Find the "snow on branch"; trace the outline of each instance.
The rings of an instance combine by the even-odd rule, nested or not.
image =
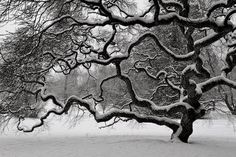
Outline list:
[[[17,126],[18,130],[25,132],[31,132],[35,129],[43,125],[45,120],[52,114],[59,115],[61,115],[68,112],[72,105],[78,105],[82,107],[84,107],[93,115],[95,120],[99,123],[100,122],[105,122],[110,120],[115,117],[121,117],[134,119],[140,123],[153,123],[159,125],[164,125],[168,127],[174,131],[175,132],[179,127],[179,123],[169,118],[165,117],[151,116],[139,114],[135,112],[117,109],[112,109],[105,113],[101,113],[96,110],[93,103],[90,103],[86,101],[75,96],[70,96],[67,100],[62,110],[59,110],[53,109],[47,112],[44,116],[40,117],[40,122],[36,124],[29,129],[28,129],[21,127],[21,124],[24,119],[23,117],[19,117],[19,121]],[[47,95],[44,99],[50,100],[51,99],[56,100],[55,96],[51,95]],[[177,106],[177,104],[174,104],[170,106],[173,107]],[[58,102],[57,102],[57,103],[61,104]]]
[[[226,85],[235,89],[236,89],[236,82],[231,80],[227,78],[222,75],[220,76],[213,77],[204,82],[200,83],[197,85],[202,91],[203,92],[209,91],[211,89],[216,86],[221,85]]]

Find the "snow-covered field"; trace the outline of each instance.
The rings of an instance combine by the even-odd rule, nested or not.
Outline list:
[[[99,125],[95,123],[92,119],[84,119],[75,128],[69,128],[62,122],[58,122],[48,125],[52,126],[49,131],[40,132],[26,135],[19,133],[9,131],[4,134],[0,135],[0,157],[158,157],[168,157],[172,156],[179,157],[235,157],[236,151],[236,132],[234,128],[235,123],[224,118],[213,120],[199,120],[195,122],[194,131],[189,144],[179,143],[171,143],[169,140],[171,133],[169,129],[150,124],[138,125],[131,123],[123,123],[115,125],[114,128],[98,129]]]

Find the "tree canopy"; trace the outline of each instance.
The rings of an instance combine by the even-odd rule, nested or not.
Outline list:
[[[17,117],[19,121],[17,126],[19,131],[30,132],[44,124],[45,119],[52,114],[61,115],[67,113],[71,107],[75,107],[79,110],[86,110],[92,114],[97,122],[105,122],[113,119],[113,124],[119,121],[128,121],[133,119],[140,123],[152,123],[165,126],[173,130],[172,141],[177,139],[183,142],[188,142],[188,138],[192,134],[194,121],[204,116],[206,109],[201,102],[203,95],[215,87],[223,85],[236,89],[236,81],[229,77],[236,63],[236,56],[235,43],[230,43],[231,50],[224,52],[224,61],[219,74],[212,75],[205,64],[204,54],[207,48],[233,33],[236,27],[234,16],[236,12],[236,0],[140,0],[60,0],[1,0],[0,5],[0,23],[16,22],[17,30],[4,38],[1,45],[0,74],[0,114]],[[67,81],[76,78],[68,88],[74,90],[61,99],[60,91],[53,89],[55,80],[50,78],[65,75]],[[31,128],[25,128],[20,124],[27,118],[39,118],[38,123]],[[43,102],[52,101],[56,107],[41,114],[40,109],[44,107]],[[176,117],[182,118],[179,123]],[[70,78],[71,74],[76,76]]]

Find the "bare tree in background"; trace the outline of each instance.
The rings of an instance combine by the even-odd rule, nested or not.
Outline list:
[[[231,51],[235,48],[235,43],[234,45],[235,39],[235,31],[233,32],[228,34],[217,42],[205,48],[204,53],[204,54],[206,65],[209,69],[212,76],[216,76],[221,74],[221,68],[228,64],[227,63],[225,59],[227,53]],[[223,112],[234,115],[236,114],[235,95],[235,89],[229,86],[222,85],[218,85],[220,86],[215,87],[213,91],[209,92],[209,94],[212,99],[208,99],[208,100],[203,102],[213,105],[214,105],[212,109],[214,110],[218,110],[219,112]],[[235,80],[235,69],[232,69],[231,73],[227,76],[232,80]],[[223,102],[224,103],[226,108],[228,108],[229,112],[222,108],[222,106],[216,105]]]
[[[187,142],[193,131],[193,122],[205,115],[205,108],[200,102],[202,96],[216,86],[223,85],[236,89],[236,82],[228,77],[236,63],[235,48],[225,54],[225,65],[218,76],[211,76],[207,68],[203,66],[202,50],[235,30],[235,25],[231,20],[236,11],[236,0],[215,1],[177,0],[168,1],[164,0],[148,0],[139,5],[140,1],[112,0],[64,0],[60,1],[52,0],[2,0],[0,4],[0,22],[15,21],[19,27],[18,31],[5,39],[1,47],[0,73],[1,101],[1,113],[5,115],[18,113],[19,122],[18,129],[25,132],[30,132],[43,125],[46,118],[52,114],[61,115],[68,112],[72,106],[82,110],[87,109],[98,123],[113,120],[112,125],[119,121],[127,121],[133,119],[140,123],[152,123],[166,126],[173,131],[171,139]],[[78,71],[78,76],[87,74],[85,79],[80,79],[76,94],[70,95],[64,103],[60,101],[57,95],[49,89],[49,76],[53,73],[68,75],[74,71]],[[38,114],[39,122],[28,130],[20,125],[28,116],[24,114],[20,110],[32,110],[32,106],[37,106],[38,101],[46,102],[50,100],[57,106],[42,115]],[[19,99],[25,94],[33,98],[25,106]],[[206,29],[211,33],[202,36],[200,32]],[[181,116],[181,122],[175,121],[176,114]],[[196,9],[200,10],[197,16]],[[175,36],[181,36],[180,40]],[[13,107],[17,108],[12,112]]]
[[[219,86],[218,88],[218,92],[219,92],[221,97],[229,109],[232,114],[235,115],[236,115],[236,101],[235,96],[236,92],[235,89],[229,86],[224,86],[226,87]],[[226,49],[226,50],[223,51],[221,48],[221,54],[222,52],[223,56],[235,49],[236,44],[235,43],[235,31],[225,36],[222,46],[223,45],[225,45]],[[235,80],[235,69],[232,69],[232,71],[229,75],[228,77],[231,79]],[[226,64],[227,60],[222,59],[223,63]],[[229,58],[233,59],[232,57]],[[236,60],[232,61],[235,62],[235,61]]]

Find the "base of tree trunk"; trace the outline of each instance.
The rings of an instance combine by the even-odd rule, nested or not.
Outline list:
[[[193,109],[189,109],[185,114],[183,114],[181,121],[181,127],[174,133],[173,134],[171,138],[171,141],[180,141],[186,143],[188,143],[188,140],[190,136],[193,132],[193,123],[197,118],[195,111]]]

